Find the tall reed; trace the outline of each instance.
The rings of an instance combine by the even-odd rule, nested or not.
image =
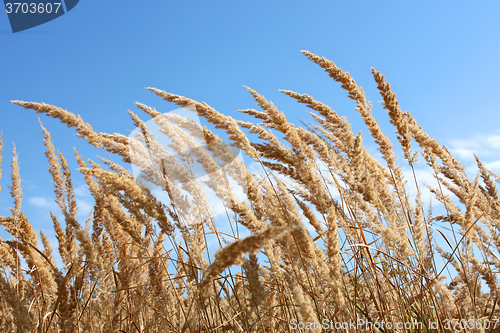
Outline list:
[[[79,221],[71,173],[64,155],[56,151],[49,133],[41,124],[49,170],[54,183],[55,199],[65,221],[50,212],[62,266],[57,268],[54,250],[41,230],[39,237],[22,210],[21,172],[14,146],[10,190],[14,201],[10,216],[0,216],[0,222],[13,238],[0,241],[0,330],[6,332],[290,332],[295,331],[370,332],[375,325],[381,332],[452,332],[458,320],[465,332],[491,332],[499,317],[497,272],[500,268],[500,206],[496,185],[500,179],[477,159],[480,174],[474,180],[466,176],[464,166],[443,146],[425,132],[409,112],[403,112],[386,78],[373,68],[372,74],[405,159],[397,160],[393,144],[372,114],[372,105],[353,78],[331,61],[304,50],[306,57],[318,65],[348,93],[381,154],[380,161],[364,146],[362,133],[354,133],[347,119],[310,95],[289,91],[281,92],[311,109],[312,122],[301,127],[289,122],[283,112],[255,90],[247,88],[261,110],[241,110],[257,119],[255,123],[236,120],[203,103],[154,88],[147,88],[166,101],[191,109],[229,136],[229,141],[261,167],[261,173],[252,172],[242,164],[228,164],[223,173],[216,160],[233,161],[235,153],[216,132],[179,116],[164,117],[154,109],[138,102],[136,106],[154,120],[164,134],[172,140],[177,157],[164,147],[138,115],[129,112],[138,130],[134,136],[98,133],[79,116],[50,104],[15,101],[11,102],[62,121],[92,145],[122,158],[123,165],[109,159],[85,160],[75,148],[75,156],[95,205],[88,221]],[[428,189],[445,206],[445,214],[426,212],[414,167],[419,158],[425,161],[439,184]],[[203,184],[216,194],[226,210],[226,228],[218,227]],[[135,178],[126,165],[131,162],[142,169],[144,178],[171,198],[165,204],[151,187]],[[185,162],[190,156],[200,163],[208,176],[202,184]],[[245,187],[246,198],[241,199],[233,193],[234,187]],[[415,198],[409,195],[410,182],[419,190]],[[405,179],[404,168],[414,171],[412,179]],[[196,139],[204,139],[207,145],[197,148]],[[214,238],[220,249],[212,254]],[[451,281],[444,273],[452,266]],[[445,224],[451,225],[452,234],[444,230]],[[457,199],[444,194],[447,188]]]

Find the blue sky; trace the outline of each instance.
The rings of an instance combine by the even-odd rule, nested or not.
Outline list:
[[[42,102],[59,106],[80,115],[98,131],[125,134],[134,128],[126,110],[132,110],[147,119],[134,105],[136,101],[152,106],[163,112],[177,109],[143,88],[153,87],[206,102],[218,110],[239,119],[252,120],[235,110],[258,107],[242,85],[251,87],[275,103],[292,122],[309,119],[303,105],[296,104],[277,90],[285,89],[309,94],[328,104],[340,114],[348,117],[355,131],[363,130],[368,143],[368,134],[346,93],[316,65],[301,54],[299,50],[308,50],[331,60],[352,75],[376,106],[374,112],[386,132],[393,132],[385,112],[377,102],[381,100],[370,72],[371,66],[384,73],[398,97],[403,110],[409,110],[429,134],[448,146],[469,166],[473,150],[486,160],[494,171],[500,171],[500,115],[497,98],[500,87],[500,22],[498,18],[500,3],[496,1],[317,1],[90,1],[81,1],[72,11],[55,20],[29,30],[12,34],[6,14],[0,14],[0,128],[3,132],[4,152],[0,215],[6,216],[12,201],[9,194],[12,141],[17,145],[24,193],[24,211],[36,228],[53,235],[48,209],[57,210],[43,144],[43,137],[37,116],[51,133],[55,147],[64,153],[73,171],[82,214],[90,209],[90,197],[86,192],[73,155],[74,146],[86,157],[104,154],[92,148],[82,139],[74,137],[75,131],[50,118],[11,104],[10,100]]]

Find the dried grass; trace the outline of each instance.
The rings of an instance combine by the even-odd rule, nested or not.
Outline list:
[[[97,148],[101,148],[143,168],[146,179],[162,188],[171,198],[169,205],[161,202],[150,189],[139,183],[129,171],[110,160],[86,161],[75,151],[75,155],[95,205],[85,227],[79,222],[70,169],[62,153],[55,150],[48,131],[42,126],[49,170],[53,180],[56,200],[64,218],[63,224],[50,212],[63,266],[58,268],[47,236],[40,231],[41,248],[35,231],[22,211],[21,175],[14,145],[10,192],[14,202],[10,216],[0,216],[0,222],[13,239],[0,241],[0,332],[266,332],[321,331],[327,325],[340,331],[356,331],[338,327],[360,320],[372,323],[426,323],[419,331],[385,327],[384,332],[420,331],[451,332],[450,319],[465,320],[476,325],[468,332],[493,331],[476,326],[499,320],[497,272],[500,268],[500,206],[496,185],[500,180],[476,158],[480,174],[474,180],[466,176],[463,165],[444,147],[422,130],[409,112],[402,112],[395,94],[383,75],[372,68],[372,73],[407,163],[411,171],[421,154],[438,181],[438,187],[428,189],[445,206],[446,214],[425,213],[420,191],[412,201],[408,194],[408,181],[418,183],[404,177],[391,142],[371,113],[372,105],[352,77],[330,61],[307,51],[302,52],[345,88],[381,152],[384,163],[376,159],[363,144],[362,133],[354,134],[348,120],[311,96],[290,91],[281,91],[309,108],[315,123],[301,128],[289,122],[283,112],[257,92],[247,88],[262,110],[241,110],[263,122],[259,123],[243,122],[224,115],[204,103],[153,88],[147,88],[165,100],[189,108],[229,135],[229,140],[263,168],[263,174],[253,174],[242,165],[228,167],[227,174],[248,191],[245,201],[238,200],[214,161],[214,156],[231,161],[233,153],[215,132],[174,114],[164,118],[154,108],[137,103],[161,128],[161,132],[172,139],[179,156],[192,149],[210,178],[205,182],[225,205],[231,234],[217,229],[205,193],[193,174],[156,140],[142,119],[130,111],[134,123],[140,130],[134,139],[118,134],[97,133],[82,118],[55,106],[17,101],[13,103],[60,120]],[[442,192],[445,187],[458,198],[460,205]],[[206,140],[206,149],[196,149],[196,139]],[[445,275],[450,266],[456,272],[447,283]],[[221,248],[213,255],[209,238]],[[450,225],[453,233],[443,232],[443,223]],[[250,134],[257,134],[260,141],[250,141]],[[413,139],[421,150],[414,151]],[[241,264],[241,271],[230,267]],[[357,331],[371,331],[364,326]]]

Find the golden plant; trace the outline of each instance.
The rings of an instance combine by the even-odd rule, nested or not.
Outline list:
[[[481,177],[467,178],[462,164],[443,146],[421,129],[410,113],[401,111],[396,96],[383,76],[373,68],[372,73],[409,168],[413,171],[413,179],[406,180],[391,143],[372,114],[372,105],[352,77],[330,61],[307,51],[302,52],[345,89],[376,143],[382,160],[375,158],[363,144],[362,135],[353,133],[348,120],[311,96],[290,91],[281,92],[310,108],[314,123],[301,127],[291,124],[276,106],[252,89],[247,88],[262,110],[241,110],[262,122],[258,123],[243,122],[224,115],[204,103],[153,88],[147,88],[166,101],[195,110],[197,114],[229,135],[229,140],[262,167],[262,174],[251,173],[247,168],[228,169],[225,176],[216,166],[215,157],[233,159],[232,151],[214,131],[176,116],[159,121],[160,112],[141,103],[136,105],[159,124],[163,133],[175,141],[178,152],[193,148],[195,138],[202,138],[208,144],[194,154],[209,176],[205,183],[227,208],[227,223],[234,231],[232,235],[217,229],[204,190],[185,165],[171,158],[138,115],[129,112],[139,131],[136,137],[96,132],[79,116],[50,104],[15,101],[11,102],[61,120],[96,148],[101,148],[143,168],[145,177],[170,196],[184,199],[182,206],[173,200],[167,205],[123,166],[105,158],[101,164],[84,158],[75,150],[76,159],[95,204],[85,227],[77,217],[77,208],[70,170],[63,154],[55,150],[48,131],[42,126],[47,160],[63,222],[50,212],[63,267],[56,267],[53,250],[46,236],[40,230],[41,248],[36,233],[22,209],[21,178],[15,146],[13,151],[11,196],[14,200],[11,216],[0,217],[0,222],[13,239],[0,241],[0,331],[7,332],[231,332],[353,331],[370,332],[375,325],[382,332],[452,332],[457,320],[467,332],[491,332],[499,316],[496,270],[500,269],[500,205],[495,185],[500,179],[477,160]],[[413,166],[421,155],[438,181],[438,188],[427,188],[444,205],[446,214],[425,213],[420,190],[412,200],[408,192],[408,180],[419,188]],[[228,175],[247,190],[245,200],[237,199],[224,177]],[[214,235],[221,248],[211,256],[207,239]],[[452,224],[453,237],[440,230],[439,222]],[[452,265],[455,275],[447,283],[443,271]],[[442,192],[445,187],[460,201],[460,205]],[[250,235],[240,239],[238,227]],[[257,134],[260,141],[250,140],[247,134]]]

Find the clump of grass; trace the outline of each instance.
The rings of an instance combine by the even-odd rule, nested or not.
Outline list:
[[[62,153],[57,153],[47,130],[42,125],[47,160],[63,222],[51,212],[62,267],[56,267],[52,246],[40,230],[41,248],[35,231],[22,211],[21,178],[15,146],[13,151],[11,196],[15,199],[10,216],[0,217],[0,222],[13,238],[0,241],[0,331],[26,332],[242,332],[341,331],[346,323],[378,324],[383,332],[420,331],[451,332],[455,319],[463,322],[467,331],[490,331],[499,314],[496,270],[500,269],[500,206],[496,185],[500,180],[477,159],[480,175],[473,180],[465,175],[464,166],[445,148],[423,130],[409,112],[403,112],[386,78],[373,68],[372,74],[404,155],[404,162],[412,171],[418,158],[423,158],[438,180],[438,187],[428,189],[444,205],[446,214],[425,213],[420,190],[413,200],[408,194],[410,181],[420,188],[415,177],[406,180],[388,136],[384,134],[372,113],[372,105],[354,79],[334,63],[307,51],[302,52],[348,92],[377,146],[383,161],[376,159],[363,144],[363,135],[353,133],[349,121],[312,96],[291,91],[281,91],[310,109],[314,123],[300,127],[289,122],[283,112],[256,91],[246,88],[262,110],[241,110],[261,123],[242,122],[224,115],[204,103],[153,88],[147,88],[166,101],[192,109],[229,136],[229,140],[262,167],[262,174],[254,174],[241,165],[229,168],[224,176],[216,167],[215,156],[232,160],[232,152],[215,132],[178,117],[162,118],[153,108],[137,103],[173,141],[178,154],[194,148],[195,138],[204,138],[208,144],[194,153],[210,178],[205,182],[226,207],[231,234],[217,229],[204,190],[187,167],[165,150],[137,114],[129,113],[139,130],[135,137],[95,132],[81,117],[52,105],[17,101],[13,103],[60,120],[97,148],[101,148],[143,168],[145,179],[164,190],[172,200],[166,205],[149,188],[135,179],[130,171],[110,159],[86,160],[75,150],[75,156],[95,204],[84,226],[78,217],[70,169]],[[244,201],[233,194],[225,175],[247,189]],[[209,237],[215,237],[221,249],[215,254],[210,253]],[[443,273],[449,265],[456,272],[449,282]],[[451,224],[453,234],[441,232],[441,223]],[[442,193],[443,187],[452,192],[461,204]],[[398,328],[398,324],[414,323],[414,328]],[[369,324],[355,329],[370,332]],[[250,235],[244,239],[239,236],[244,229]],[[251,140],[249,134],[257,134],[259,140]]]

